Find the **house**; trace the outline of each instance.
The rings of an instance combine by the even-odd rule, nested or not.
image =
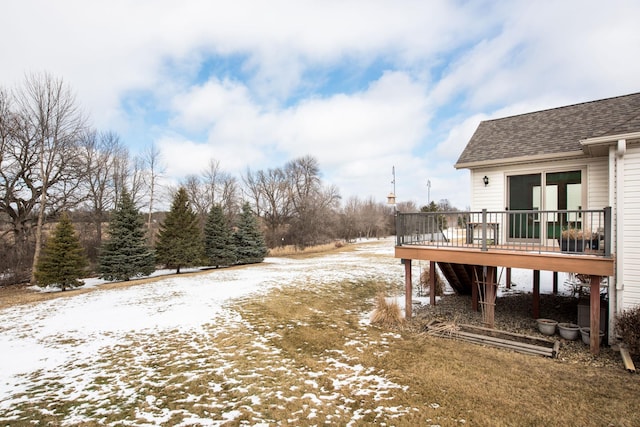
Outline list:
[[[429,260],[434,268],[437,263],[450,282],[478,281],[491,286],[479,289],[483,299],[491,296],[495,283],[493,269],[499,267],[532,269],[534,281],[534,315],[539,314],[539,307],[535,307],[539,285],[539,271],[579,273],[590,277],[591,296],[589,314],[591,331],[601,326],[600,291],[608,294],[608,337],[612,342],[615,315],[640,303],[640,93],[626,95],[481,122],[454,166],[458,169],[470,169],[471,209],[464,216],[465,227],[445,243],[421,241],[419,231],[425,222],[434,222],[433,218],[399,214],[396,256],[410,266],[412,259]],[[569,228],[584,232],[573,238],[581,250],[567,250],[564,230]],[[591,351],[597,354],[599,346],[596,335],[591,336]],[[456,269],[460,274],[444,272]],[[462,285],[461,291],[469,290]]]

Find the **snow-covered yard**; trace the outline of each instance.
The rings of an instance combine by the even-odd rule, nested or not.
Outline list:
[[[259,372],[239,374],[232,361],[240,350],[249,357],[274,360],[266,365],[270,369],[280,370],[304,383],[313,383],[321,373],[299,372],[269,344],[269,338],[253,332],[254,327],[232,307],[240,301],[259,298],[275,288],[294,286],[321,286],[339,281],[369,279],[403,283],[403,269],[398,260],[393,258],[393,241],[388,239],[360,244],[355,250],[297,260],[289,258],[267,258],[264,263],[240,268],[214,270],[189,277],[169,276],[150,283],[112,290],[99,289],[100,280],[89,280],[86,286],[98,286],[95,291],[71,297],[52,299],[38,304],[10,307],[0,311],[0,422],[22,419],[25,407],[65,424],[111,420],[124,410],[117,424],[154,425],[172,420],[178,412],[182,424],[216,425],[239,417],[242,408],[265,398],[265,389],[254,388],[264,374]],[[363,395],[380,396],[397,386],[383,376],[362,371],[362,366],[349,366],[337,356],[325,362],[342,387],[356,387]],[[216,372],[220,382],[207,384],[200,395],[191,395],[187,399],[209,408],[205,411],[170,401],[153,393],[159,384],[177,386],[196,379],[204,370]],[[251,333],[252,348],[234,349],[210,338]],[[313,416],[313,407],[327,400],[339,400],[340,393],[330,396],[306,396],[311,408],[305,417]],[[178,379],[164,373],[169,365],[184,364]],[[227,392],[231,386],[248,395],[234,403]],[[379,411],[397,412],[401,409],[380,407]],[[288,399],[287,390],[278,390],[284,400]],[[252,375],[250,382],[241,375]],[[60,409],[65,404],[71,408]]]
[[[376,291],[383,290],[403,304],[404,267],[393,256],[393,239],[362,242],[345,251],[304,258],[267,258],[263,264],[202,272],[194,275],[166,276],[147,283],[113,289],[98,280],[87,281],[88,292],[0,309],[0,425],[113,425],[121,426],[318,425],[488,425],[499,419],[506,425],[596,424],[633,425],[626,422],[636,416],[626,399],[637,392],[637,384],[617,370],[590,371],[584,376],[587,367],[465,345],[446,340],[433,341],[411,331],[390,331],[368,324]],[[531,272],[513,271],[514,289],[502,293],[531,291]],[[413,262],[414,286],[425,263]],[[542,292],[548,292],[550,278],[543,275]],[[544,406],[549,398],[559,403],[553,407]],[[609,391],[606,396],[598,392],[604,387]]]

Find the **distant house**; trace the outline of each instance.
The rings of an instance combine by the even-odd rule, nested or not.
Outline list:
[[[584,273],[595,279],[607,277],[609,304],[609,331],[613,329],[614,317],[623,310],[640,304],[640,93],[615,97],[481,122],[454,166],[458,169],[469,169],[471,181],[471,212],[479,212],[485,209],[482,252],[465,261],[471,264],[527,268],[538,270]],[[451,259],[448,250],[474,250],[458,245],[428,249],[423,243],[412,246],[424,246],[427,252],[419,255],[402,250],[410,247],[399,240],[395,255],[401,258],[428,259],[440,263]],[[587,251],[578,253],[561,253],[561,234],[568,226],[590,231],[589,238],[583,238]],[[598,324],[597,301],[592,297],[591,326]],[[469,225],[468,235],[479,232]],[[482,225],[483,221],[477,213],[475,223]],[[473,238],[467,237],[465,244],[473,243]],[[496,256],[504,252],[504,259]]]

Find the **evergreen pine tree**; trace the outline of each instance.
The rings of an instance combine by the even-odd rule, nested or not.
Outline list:
[[[236,257],[233,242],[231,229],[228,225],[222,209],[220,205],[214,205],[208,215],[204,230],[205,255],[209,264],[216,267],[232,265],[235,261]]]
[[[190,206],[186,190],[180,187],[173,200],[171,208],[164,221],[161,225],[156,246],[157,259],[169,268],[176,268],[176,273],[180,273],[180,268],[197,265],[202,261],[203,255],[203,244],[197,216],[193,211]]]
[[[126,281],[133,277],[150,275],[155,269],[155,258],[152,250],[147,244],[144,228],[144,222],[135,206],[129,193],[124,191],[109,224],[108,233],[110,238],[102,244],[99,270],[102,278],[109,280],[115,280]]]
[[[67,289],[81,286],[85,283],[77,279],[83,277],[86,267],[88,263],[78,238],[75,233],[72,223],[67,214],[63,213],[58,224],[55,229],[53,234],[45,244],[42,257],[39,260],[36,267],[35,276],[38,285],[43,287],[52,285],[59,288],[63,291]]]
[[[264,238],[259,229],[257,221],[252,212],[248,203],[244,203],[238,223],[237,229],[234,235],[234,242],[236,249],[237,264],[243,264],[258,263],[263,261],[267,253],[267,249]]]

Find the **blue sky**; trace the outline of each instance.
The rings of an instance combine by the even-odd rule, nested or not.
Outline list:
[[[222,169],[240,178],[245,171],[278,167],[295,158],[309,154],[319,160],[324,182],[338,187],[344,199],[354,195],[384,201],[391,190],[391,169],[395,166],[397,200],[426,204],[429,179],[431,200],[449,199],[459,209],[469,205],[469,173],[452,167],[480,120],[488,119],[640,91],[640,1],[377,1],[126,1],[55,1],[5,0],[0,15],[0,86],[11,87],[20,84],[26,72],[46,71],[64,79],[73,89],[96,129],[116,131],[134,154],[154,143],[161,150],[167,184],[178,182],[186,176],[204,170],[211,159],[218,160]]]

